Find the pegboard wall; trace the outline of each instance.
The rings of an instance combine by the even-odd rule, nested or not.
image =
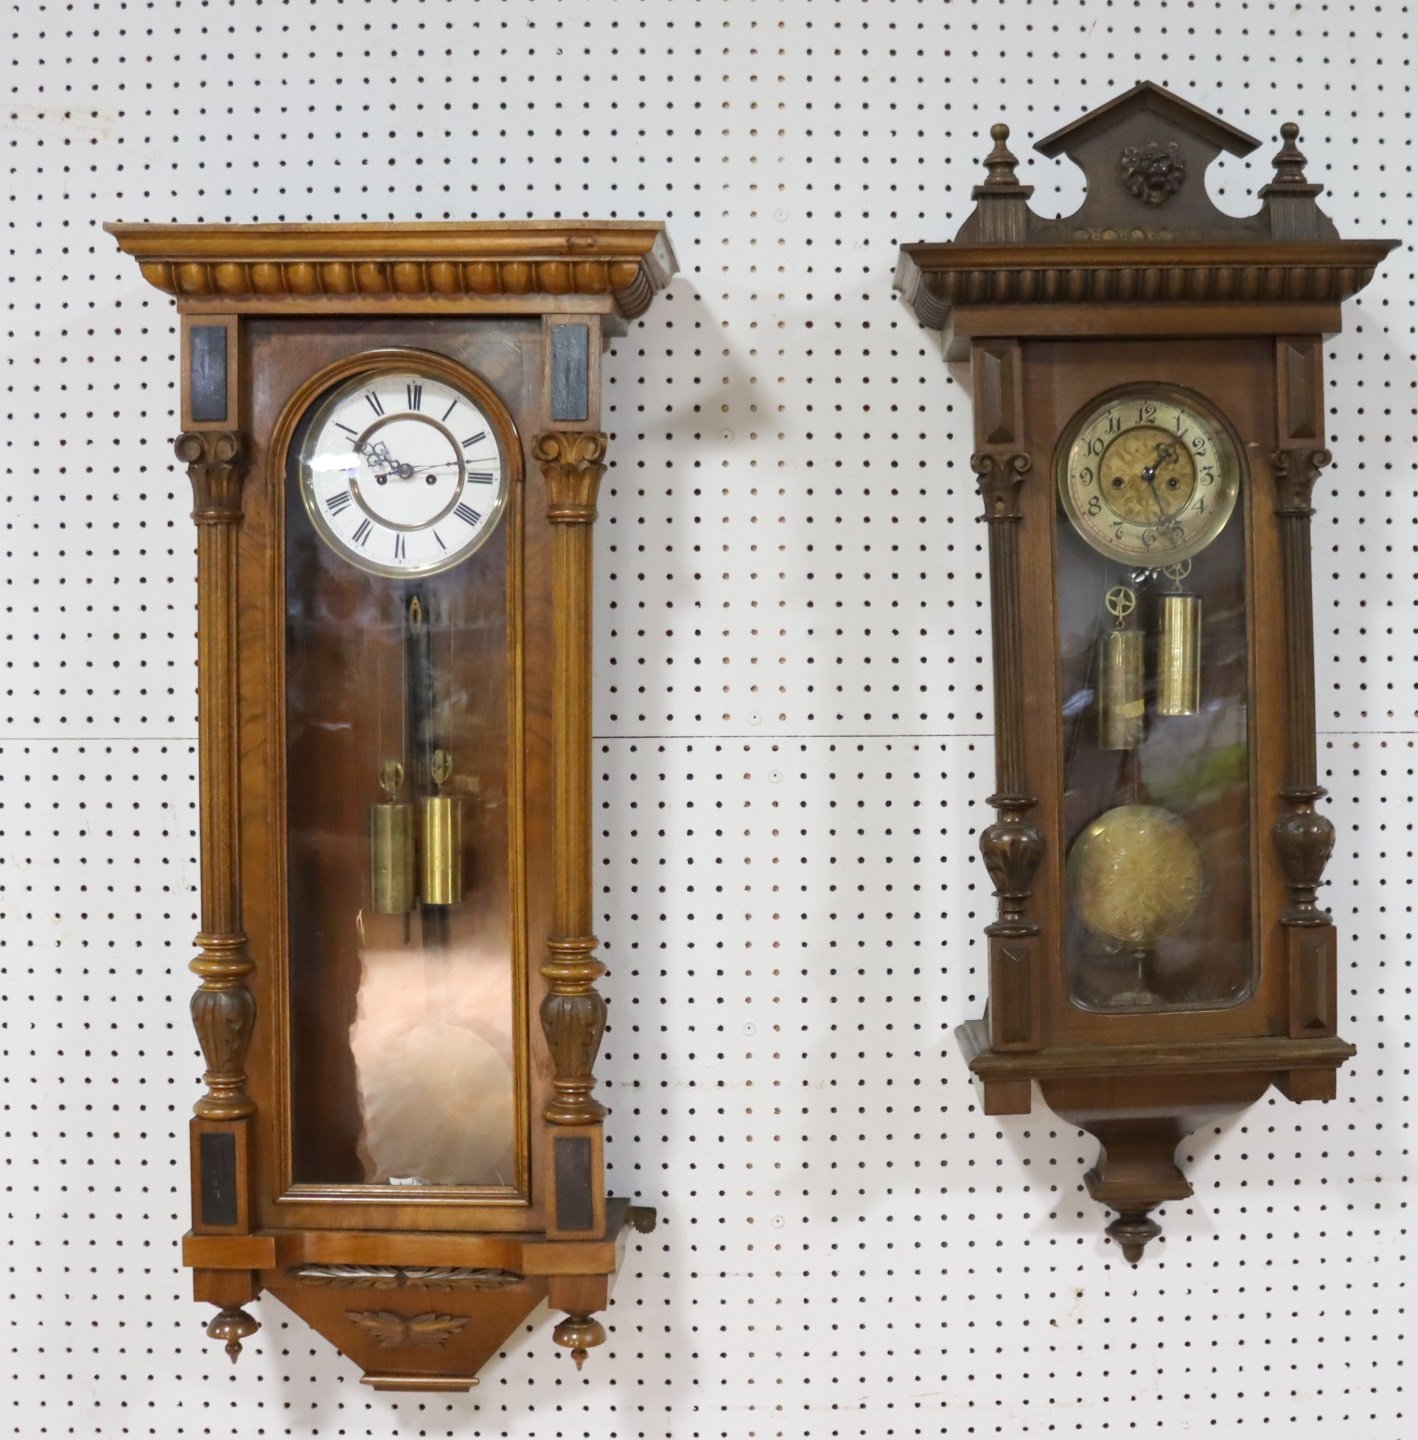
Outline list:
[[[0,586],[0,1436],[501,1436],[538,1440],[1259,1435],[1404,1440],[1418,1432],[1408,1372],[1418,636],[1412,6],[1137,0],[605,0],[7,0],[0,29],[5,188],[0,267],[1,568]],[[601,1349],[578,1376],[540,1312],[467,1398],[384,1396],[272,1299],[237,1368],[207,1339],[176,1249],[187,1219],[187,1120],[201,1066],[186,1012],[196,907],[194,548],[187,480],[176,468],[176,318],[98,222],[553,217],[665,217],[683,273],[605,362],[612,458],[598,529],[598,907],[612,1017],[602,1062],[612,1186],[660,1208],[660,1229],[633,1242]],[[1011,123],[1018,149],[1142,77],[1161,81],[1268,142],[1213,169],[1219,204],[1249,212],[1283,121],[1293,118],[1341,233],[1405,241],[1356,302],[1328,356],[1332,466],[1318,504],[1315,562],[1322,771],[1341,838],[1326,893],[1341,932],[1341,1032],[1361,1047],[1330,1106],[1267,1101],[1187,1145],[1195,1199],[1165,1208],[1165,1236],[1136,1271],[1123,1264],[1080,1180],[1093,1143],[1044,1112],[1000,1122],[982,1117],[949,1031],[982,1008],[989,887],[975,852],[992,770],[985,563],[968,460],[968,404],[890,286],[898,243],[954,233],[996,119]],[[1064,212],[1081,198],[1076,172],[1031,155],[1022,177]]]

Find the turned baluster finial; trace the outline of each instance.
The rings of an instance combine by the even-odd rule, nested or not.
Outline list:
[[[984,161],[987,168],[987,176],[982,188],[988,190],[1019,189],[1019,182],[1015,174],[1019,159],[1008,149],[1007,142],[1010,132],[1007,124],[997,123],[991,127],[990,134],[995,146]]]
[[[1285,122],[1281,127],[1282,148],[1271,161],[1276,172],[1273,184],[1286,187],[1295,186],[1310,187],[1305,172],[1306,158],[1298,147],[1299,126],[1294,122]]]

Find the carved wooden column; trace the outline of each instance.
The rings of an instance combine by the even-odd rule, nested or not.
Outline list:
[[[990,947],[992,1009],[990,1015],[991,1045],[999,1051],[1037,1049],[1041,995],[1038,972],[1037,924],[1028,914],[1032,882],[1043,853],[1043,834],[1027,817],[1037,802],[1028,782],[1024,740],[1024,669],[1019,545],[1020,491],[1033,462],[1021,448],[1020,355],[1017,342],[1000,341],[977,345],[971,355],[978,448],[970,461],[984,504],[983,521],[987,524],[992,606],[996,745],[996,791],[988,801],[998,812],[996,821],[981,832],[980,849],[998,901],[998,916],[986,929]],[[1029,1084],[1010,1089],[1008,1084],[987,1087],[987,1109],[993,1114],[1029,1108]]]
[[[215,1233],[241,1232],[247,1228],[247,1119],[256,1109],[246,1090],[245,1058],[255,1019],[255,1004],[246,979],[254,969],[242,925],[238,840],[239,828],[236,665],[236,532],[242,518],[242,494],[246,473],[246,438],[231,429],[183,432],[174,445],[178,458],[186,463],[194,497],[193,518],[198,530],[198,668],[200,813],[201,929],[195,940],[201,951],[188,966],[201,982],[191,1001],[192,1019],[206,1063],[204,1095],[194,1104],[194,1149],[200,1160],[194,1187],[194,1230]],[[237,1272],[218,1277],[198,1272],[198,1295],[222,1307],[207,1329],[210,1337],[223,1340],[234,1363],[243,1339],[260,1328],[238,1303],[255,1296],[254,1278]]]
[[[605,434],[589,431],[551,431],[538,436],[532,450],[548,484],[548,520],[555,528],[553,560],[553,637],[555,685],[553,704],[555,886],[552,930],[541,972],[549,987],[539,1013],[553,1059],[552,1097],[543,1117],[560,1131],[553,1141],[555,1182],[549,1235],[595,1234],[605,1223],[594,1202],[603,1193],[601,1127],[606,1110],[594,1097],[594,1065],[605,1027],[606,1005],[595,984],[605,969],[595,954],[598,942],[593,933],[589,836],[591,820],[591,745],[592,531],[606,448]],[[570,1349],[579,1370],[590,1348],[605,1343],[605,1330],[591,1312],[605,1303],[599,1288],[552,1285],[549,1300],[570,1312],[554,1329],[553,1340]]]

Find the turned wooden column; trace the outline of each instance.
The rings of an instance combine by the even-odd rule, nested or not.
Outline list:
[[[193,519],[198,529],[198,663],[200,814],[201,930],[195,940],[201,951],[188,967],[202,982],[191,1001],[191,1014],[207,1066],[203,1079],[208,1091],[193,1106],[200,1119],[226,1121],[251,1116],[255,1106],[246,1092],[245,1056],[255,1016],[254,1000],[245,982],[253,967],[242,926],[238,845],[238,771],[236,671],[236,529],[242,518],[242,491],[246,473],[245,438],[235,430],[182,433],[175,446],[178,458],[186,462],[194,496]]]
[[[201,929],[195,940],[200,952],[188,966],[201,982],[191,1001],[191,1015],[206,1064],[205,1093],[193,1106],[194,1232],[233,1234],[248,1229],[247,1120],[256,1108],[246,1090],[245,1058],[255,1019],[255,1003],[246,981],[254,968],[242,924],[238,837],[239,828],[236,660],[236,554],[246,468],[246,437],[234,430],[205,430],[184,432],[174,446],[191,479],[198,538],[198,669],[200,816]],[[195,1296],[220,1308],[206,1329],[210,1338],[222,1340],[233,1364],[258,1323],[240,1306],[258,1293],[255,1274],[247,1271],[206,1271],[194,1270]]]
[[[599,484],[605,468],[606,435],[598,432],[554,431],[538,436],[532,450],[548,485],[548,520],[555,528],[553,568],[553,635],[555,685],[553,703],[555,884],[552,928],[542,972],[549,988],[539,1012],[554,1062],[553,1095],[544,1116],[554,1126],[597,1124],[607,1112],[593,1097],[595,1079],[592,1070],[605,1026],[606,1005],[594,985],[605,969],[594,954],[599,941],[591,932],[591,738],[592,532]]]
[[[1042,997],[1037,924],[1029,913],[1033,879],[1043,854],[1043,835],[1028,815],[1038,803],[1028,781],[1025,753],[1025,674],[1020,562],[1021,488],[1033,465],[1022,444],[1021,356],[1017,342],[1006,340],[976,345],[971,357],[978,448],[969,461],[978,483],[988,535],[993,632],[996,756],[996,792],[988,798],[998,817],[980,833],[980,849],[998,901],[997,917],[986,929],[990,950],[990,1042],[996,1050],[1027,1050],[1039,1047]],[[989,1107],[996,1113],[1029,1109],[1029,1085],[994,1086]]]

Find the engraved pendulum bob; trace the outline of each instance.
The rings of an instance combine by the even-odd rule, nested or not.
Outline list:
[[[415,903],[415,859],[414,808],[409,802],[395,799],[404,782],[404,765],[392,758],[382,765],[378,780],[386,798],[370,807],[369,830],[370,900],[372,911],[383,914],[409,913]]]
[[[1190,572],[1192,562],[1188,559],[1164,568],[1164,573],[1175,582],[1175,590],[1158,598],[1157,682],[1157,713],[1162,716],[1185,716],[1197,713],[1200,703],[1202,601],[1198,595],[1182,592],[1181,582]]]
[[[1101,636],[1098,643],[1098,742],[1100,750],[1132,750],[1142,743],[1145,720],[1144,671],[1144,637],[1142,631],[1125,623],[1138,604],[1136,593],[1126,585],[1116,585],[1107,592],[1104,603],[1115,624]]]
[[[424,905],[452,905],[461,902],[464,893],[462,796],[439,791],[425,796],[420,804],[420,822],[421,838],[420,896]],[[451,777],[453,769],[451,756],[442,749],[435,751],[430,762],[430,781],[441,788]]]

